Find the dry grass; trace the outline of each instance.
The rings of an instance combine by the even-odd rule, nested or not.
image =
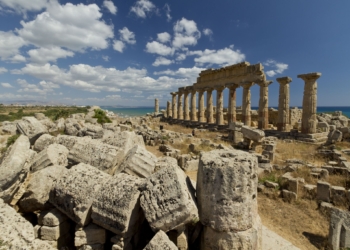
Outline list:
[[[164,155],[163,153],[159,151],[159,146],[152,146],[146,145],[146,149],[157,157],[163,157]]]
[[[316,166],[320,166],[323,165],[326,159],[325,159],[318,155],[316,153],[318,146],[318,145],[309,144],[297,142],[291,143],[286,143],[282,141],[278,141],[276,148],[276,155],[274,163],[278,164],[282,164],[285,160],[294,158],[302,160],[305,162],[310,163]]]

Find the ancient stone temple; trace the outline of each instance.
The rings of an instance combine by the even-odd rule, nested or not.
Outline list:
[[[243,92],[240,116],[240,120],[244,125],[251,126],[252,122],[251,97],[251,87],[256,84],[260,87],[259,106],[256,119],[258,128],[264,130],[268,129],[270,124],[268,101],[269,101],[268,88],[272,81],[267,80],[262,63],[251,65],[247,62],[243,62],[217,69],[209,69],[202,71],[194,84],[190,86],[180,87],[177,92],[172,92],[172,101],[171,110],[167,111],[167,114],[172,114],[173,121],[183,122],[201,125],[209,125],[221,127],[226,126],[230,127],[238,121],[237,116],[236,90],[242,86]],[[311,134],[316,133],[317,122],[316,115],[317,85],[316,80],[322,75],[319,73],[310,73],[306,74],[298,75],[298,78],[302,78],[305,82],[303,105],[302,119],[301,132],[305,134]],[[299,119],[291,119],[292,116],[289,104],[290,97],[289,90],[289,83],[293,80],[289,77],[282,77],[276,79],[280,86],[278,104],[278,111],[276,116],[274,125],[277,126],[277,130],[283,132],[289,132]],[[229,88],[228,103],[227,112],[224,108],[224,92],[225,88]],[[216,105],[214,109],[213,101],[213,91],[216,90]],[[206,106],[205,103],[205,92],[206,94]],[[196,106],[198,102],[198,110]]]

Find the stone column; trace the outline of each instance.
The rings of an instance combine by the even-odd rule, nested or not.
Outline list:
[[[199,90],[198,102],[199,104],[199,122],[204,123],[206,120],[205,116],[204,103],[204,90]]]
[[[283,77],[275,79],[279,82],[280,85],[279,90],[279,95],[278,114],[278,118],[277,127],[278,131],[288,131],[288,127],[287,127],[290,123],[290,114],[289,116],[290,109],[289,104],[290,100],[290,96],[289,87],[290,89],[289,83],[293,80],[289,77]]]
[[[182,95],[183,93],[179,91],[178,94],[178,118],[179,120],[183,120],[183,110],[182,99]]]
[[[267,129],[269,120],[268,119],[268,86],[273,82],[271,81],[262,81],[258,83],[257,83],[260,87],[260,97],[259,102],[258,121],[258,128],[261,129]]]
[[[321,76],[321,73],[316,72],[318,73],[311,73],[298,75],[297,77],[303,79],[305,83],[304,89],[302,118],[301,131],[302,133],[309,134],[316,133],[317,123],[316,110],[317,112],[317,84],[316,80]]]
[[[229,88],[229,96],[228,113],[228,123],[229,125],[235,122],[236,122],[236,89],[240,86],[236,84],[230,84],[226,86]]]
[[[225,87],[218,87],[216,88],[217,94],[217,98],[216,115],[216,124],[219,125],[224,125],[223,107],[223,89],[224,91]]]
[[[172,116],[173,114],[172,118],[174,119],[177,119],[177,107],[176,98],[177,92],[173,92],[171,93],[172,97]]]
[[[155,113],[159,113],[159,101],[156,97],[155,102]]]
[[[188,98],[189,92],[187,91],[185,92],[184,93],[184,120],[188,121],[189,119],[190,121],[189,108],[189,102]]]
[[[196,102],[196,90],[192,90],[191,93],[191,121],[197,121],[197,117]]]
[[[172,116],[172,112],[171,105],[170,101],[167,101],[167,116],[168,118]]]
[[[213,114],[213,102],[212,93],[213,89],[209,88],[206,89],[207,93],[207,123],[214,123]]]
[[[242,112],[242,122],[245,124],[243,125],[251,126],[251,94],[250,89],[254,84],[254,82],[245,82],[247,83],[242,83],[241,85],[243,88],[243,93]]]

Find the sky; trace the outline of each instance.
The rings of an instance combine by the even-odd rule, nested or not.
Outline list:
[[[153,106],[155,97],[159,99],[160,105],[164,107],[171,98],[170,93],[181,87],[193,84],[201,71],[210,68],[218,68],[246,61],[251,64],[262,63],[267,79],[274,81],[269,87],[269,106],[277,106],[279,87],[276,77],[290,76],[293,80],[290,84],[290,106],[302,106],[304,82],[296,75],[312,72],[319,72],[323,74],[318,80],[318,106],[350,106],[349,66],[350,50],[350,0],[333,1],[325,0],[243,0],[168,0],[69,0],[0,0],[0,103],[29,102],[39,102],[47,104],[141,106]],[[252,106],[259,106],[259,85],[251,87],[252,95]],[[242,102],[242,88],[237,90],[237,106]],[[225,107],[228,101],[228,90],[224,90]]]

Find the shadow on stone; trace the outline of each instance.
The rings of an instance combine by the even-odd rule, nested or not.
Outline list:
[[[327,244],[327,238],[323,236],[307,232],[303,232],[302,234],[308,239],[310,243],[314,245],[316,248],[321,249],[325,249],[325,247]]]

